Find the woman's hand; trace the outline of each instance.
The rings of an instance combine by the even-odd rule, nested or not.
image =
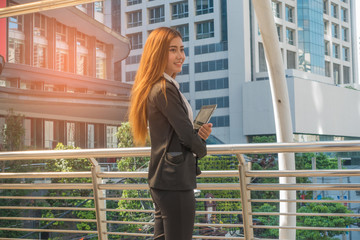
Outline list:
[[[199,128],[198,135],[204,140],[206,140],[208,138],[212,131],[212,128],[213,124],[211,123],[206,123],[208,124],[203,124],[200,129]]]

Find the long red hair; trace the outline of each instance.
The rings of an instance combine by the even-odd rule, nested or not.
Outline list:
[[[165,85],[165,79],[162,77],[167,65],[170,43],[174,38],[179,37],[181,38],[181,34],[173,28],[161,27],[152,31],[147,40],[143,49],[143,52],[139,66],[132,89],[129,116],[129,120],[132,130],[134,141],[136,145],[144,145],[148,134],[147,125],[147,98],[150,91],[155,83],[162,80],[162,89],[166,98]]]

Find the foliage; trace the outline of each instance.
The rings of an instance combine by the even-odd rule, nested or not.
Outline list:
[[[0,144],[0,150],[5,151],[15,151],[22,150],[23,146],[23,140],[25,133],[25,129],[23,125],[24,117],[23,115],[15,114],[12,109],[9,109],[7,114],[5,118],[5,123],[1,131],[1,135],[2,141]],[[1,161],[0,170],[4,173],[6,169],[11,169],[17,165],[10,161]]]
[[[352,218],[348,217],[342,217],[332,216],[328,217],[324,216],[306,216],[308,217],[301,216],[297,216],[297,225],[300,226],[323,227],[330,227],[334,228],[337,227],[344,228],[356,222],[356,220]],[[352,211],[348,210],[347,207],[340,203],[310,203],[298,209],[298,213],[352,213]],[[339,239],[335,237],[335,236],[343,233],[340,231],[319,231],[297,230],[297,239],[302,240],[332,240]]]
[[[123,157],[117,160],[118,168],[119,171],[147,171],[148,164],[150,159],[149,157]],[[134,147],[134,143],[130,123],[126,122],[121,124],[116,135],[119,142],[118,147],[122,148],[127,147]],[[117,208],[120,209],[153,209],[152,203],[148,201],[138,201],[119,200]],[[147,213],[132,212],[119,212],[119,217],[124,221],[141,221],[146,222],[151,220],[152,216]],[[121,195],[120,199],[123,198],[139,198],[150,197],[149,191],[131,190],[124,190],[119,194]],[[140,231],[144,231],[144,226],[140,225],[127,225],[123,224],[125,225],[120,225],[117,229],[117,231],[132,232]],[[118,181],[126,184],[147,183],[146,179],[141,179],[125,178]],[[148,147],[150,144],[149,139],[147,139],[146,144]]]
[[[82,222],[75,224],[70,222],[56,221],[54,222],[46,221],[46,218],[55,217],[59,218],[63,217],[68,218],[95,219],[96,217],[94,211],[69,211],[47,210],[42,210],[42,216],[44,220],[40,222],[41,226],[40,227],[46,228],[49,226],[54,229],[58,228],[82,230],[96,229],[96,223]],[[52,172],[67,172],[90,171],[91,167],[91,164],[88,159],[82,158],[75,159],[60,159],[48,160],[46,166],[45,170]],[[79,207],[94,208],[94,204],[93,200],[81,200],[75,199],[73,200],[49,199],[39,204],[43,206],[62,207]],[[91,190],[73,189],[75,190],[51,190],[47,191],[47,196],[72,196],[76,197],[78,196],[87,197],[91,195]],[[93,181],[89,178],[54,178],[51,183],[90,183]],[[59,142],[55,149],[57,150],[79,149],[72,146],[66,146]],[[57,236],[50,239],[54,240],[59,237],[62,238],[61,234],[56,234]],[[87,239],[97,239],[89,235]]]
[[[21,150],[23,146],[23,138],[25,134],[25,129],[23,125],[24,117],[23,115],[15,114],[13,110],[14,109],[9,109],[7,114],[5,118],[5,123],[3,128],[1,132],[3,139],[3,149],[6,151],[14,151]]]

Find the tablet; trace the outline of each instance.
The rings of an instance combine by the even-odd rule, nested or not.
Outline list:
[[[203,124],[208,123],[213,113],[217,106],[216,104],[214,105],[208,105],[202,106],[194,121],[194,129],[199,129]]]

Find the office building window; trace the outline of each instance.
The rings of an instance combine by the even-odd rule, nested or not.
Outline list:
[[[47,66],[47,47],[46,45],[36,44],[34,42],[34,48],[33,46],[34,51],[33,56],[33,64],[35,67],[39,67],[46,68]]]
[[[217,71],[224,70],[228,69],[228,59],[221,59],[217,60],[209,61],[195,63],[195,73],[208,72],[213,71]]]
[[[99,2],[94,2],[94,8],[95,12],[103,13],[104,12],[104,8],[103,1],[97,1]]]
[[[127,5],[129,6],[142,3],[142,0],[127,0]]]
[[[229,116],[229,115],[225,116],[215,116],[211,118],[209,122],[213,124],[213,127],[226,127],[230,125]]]
[[[87,55],[79,54],[77,56],[77,74],[82,75],[88,75],[89,71],[88,73],[88,59]]]
[[[55,64],[55,70],[64,72],[68,71],[68,65],[69,49],[67,41],[68,39],[68,28],[64,25],[60,23],[56,23],[56,43]]]
[[[100,41],[97,41],[96,44],[96,77],[102,79],[106,79],[106,44]]]
[[[333,67],[333,74],[334,84],[336,84],[336,85],[341,83],[340,80],[340,66],[339,64],[335,64],[334,62]]]
[[[45,120],[44,127],[44,147],[47,149],[53,149],[54,133],[54,123],[53,121],[49,121]]]
[[[188,24],[183,25],[175,26],[176,30],[180,32],[182,36],[182,41],[185,42],[189,41],[189,28]]]
[[[329,22],[324,20],[324,35],[327,35],[328,34]]]
[[[346,84],[350,84],[350,67],[344,66],[343,67],[343,83]]]
[[[342,57],[344,61],[350,61],[349,52],[349,48],[345,47],[342,48],[343,52],[342,50],[343,54],[343,56]]]
[[[331,77],[331,72],[330,65],[331,67],[330,62],[326,61],[325,61],[325,76],[327,77]]]
[[[127,27],[130,28],[140,26],[142,25],[142,12],[140,11],[134,11],[136,12],[131,12],[127,13]]]
[[[25,41],[24,43],[25,36],[23,32],[24,28],[23,26],[24,24],[24,20],[23,16],[19,16],[9,17],[8,20],[8,29],[9,33],[8,44],[8,62],[22,64],[26,63],[25,62],[25,57],[24,53],[25,49]]]
[[[95,128],[94,124],[88,124],[87,127],[87,148],[94,148],[95,144]]]
[[[286,5],[285,11],[285,15],[286,21],[290,22],[294,22],[294,8],[290,6]]]
[[[323,12],[324,14],[328,14],[328,0],[323,0]]]
[[[278,18],[281,18],[281,3],[280,3],[276,1],[272,1],[272,5],[273,15]]]
[[[24,145],[30,147],[31,145],[31,119],[24,119],[24,131],[25,129],[24,138]],[[0,129],[3,129],[3,124],[0,123],[0,125]],[[5,118],[0,118],[0,122],[1,122],[1,119],[4,119],[5,122]],[[2,143],[1,139],[2,140],[0,136],[0,140]]]
[[[183,83],[179,83],[180,87],[180,91],[183,93],[187,93],[190,92],[190,83],[188,82],[181,82]]]
[[[75,123],[73,122],[67,122],[66,128],[67,138],[67,146],[71,146],[75,147]]]
[[[344,8],[341,8],[341,17],[342,21],[347,22],[348,22],[348,10]]]
[[[282,42],[282,26],[277,24],[276,23],[276,27],[279,41]]]
[[[325,51],[325,55],[330,56],[330,45],[329,41],[326,41],[325,39],[324,43]]]
[[[88,45],[88,36],[80,32],[77,32],[76,37],[77,50],[76,65],[76,70],[77,74],[82,75],[88,75],[89,73]]]
[[[203,80],[197,81],[195,83],[195,91],[204,91],[220,89],[225,89],[229,88],[229,85],[228,78],[220,78],[218,79]]]
[[[188,17],[188,3],[187,1],[183,1],[178,3],[172,4],[172,19],[178,19]]]
[[[293,45],[295,45],[294,40],[294,30],[289,28],[286,29],[287,39],[287,43]]]
[[[218,43],[208,44],[196,46],[194,48],[195,55],[197,55],[211,53],[223,51],[227,51],[228,49],[228,42],[222,42]]]
[[[196,15],[200,15],[210,13],[212,13],[214,9],[213,2],[213,0],[196,0]]]
[[[132,64],[136,64],[140,62],[141,58],[141,55],[135,55],[131,56],[128,56],[126,59],[126,64],[128,65]]]
[[[128,82],[133,82],[135,80],[136,72],[137,71],[128,71],[130,72],[126,72],[126,77],[125,81]]]
[[[160,22],[164,22],[165,21],[164,10],[164,6],[161,6],[157,7],[149,9],[149,23],[151,24]]]
[[[202,39],[207,38],[214,37],[214,22],[212,21],[205,21],[207,22],[197,23],[196,26],[197,31],[196,34],[196,39]]]
[[[25,62],[25,44],[23,40],[18,39],[9,37],[8,42],[8,62],[13,63],[24,64]]]
[[[264,51],[263,44],[259,42],[258,46],[259,58],[259,72],[263,72],[267,71],[267,67],[265,55]]]
[[[229,106],[229,97],[227,96],[225,97],[208,98],[204,99],[197,99],[195,105],[196,110],[200,110],[203,105],[208,105],[217,104],[217,108],[228,108]]]
[[[340,58],[339,51],[339,45],[338,44],[334,44],[333,42],[333,57],[336,58]]]
[[[13,16],[8,18],[8,21],[9,31],[14,31],[23,32],[23,23],[24,25],[23,19],[24,19],[22,15],[18,16]]]
[[[334,23],[332,23],[332,37],[337,38],[339,38],[339,25]]]
[[[118,144],[117,138],[116,135],[117,131],[117,127],[115,126],[106,126],[106,130],[107,148],[117,148]]]
[[[33,32],[34,36],[39,36],[46,37],[46,33],[47,33],[46,29],[47,19],[45,16],[38,13],[35,13],[34,16],[34,25]]]
[[[142,32],[128,35],[127,36],[129,39],[131,43],[131,48],[134,49],[141,49],[143,47],[142,38],[142,33],[140,33]]]
[[[65,72],[69,71],[68,70],[68,50],[66,49],[62,49],[58,48],[56,49],[55,60],[55,70]]]
[[[296,52],[291,51],[287,50],[287,69],[296,69]]]
[[[335,18],[338,18],[338,5],[337,5],[333,3],[331,3],[331,16]]]
[[[180,75],[185,75],[189,74],[189,64],[183,64],[182,69],[183,70],[179,73],[177,74]]]
[[[348,38],[349,33],[348,35],[349,31],[348,28],[344,27],[342,27],[342,40],[348,42],[349,40],[349,36]]]

